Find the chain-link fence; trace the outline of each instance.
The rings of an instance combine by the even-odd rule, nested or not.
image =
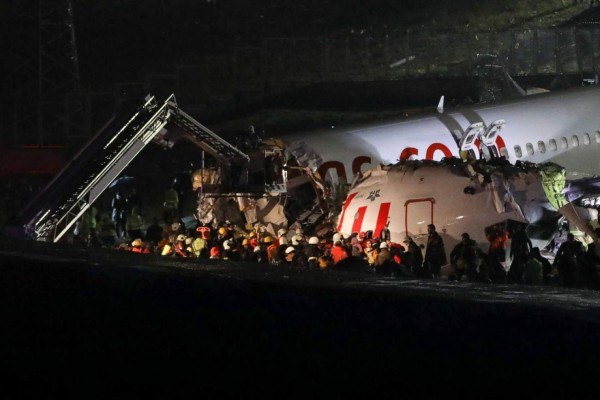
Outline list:
[[[81,101],[61,101],[59,107],[56,100],[32,104],[25,99],[12,102],[6,109],[12,133],[2,136],[12,144],[57,144],[72,143],[74,135],[83,138],[91,136],[103,123],[96,117],[113,113],[124,99],[135,98],[141,101],[146,93],[151,93],[160,98],[174,92],[181,106],[200,118],[230,111],[244,104],[259,103],[263,99],[299,87],[322,82],[378,81],[412,79],[419,77],[465,77],[479,74],[478,66],[494,64],[502,67],[513,76],[552,75],[567,75],[578,74],[584,77],[595,77],[600,69],[600,25],[590,25],[576,28],[543,30],[519,30],[502,32],[448,33],[429,31],[416,31],[393,37],[388,36],[379,38],[363,35],[334,38],[265,38],[260,46],[235,48],[230,55],[206,56],[203,65],[187,65],[175,67],[172,74],[148,75],[144,82],[118,84],[110,91],[114,100],[111,106],[107,104],[108,93],[84,93]],[[46,107],[52,107],[52,116],[64,108],[64,118],[45,119]],[[75,114],[78,119],[76,123],[69,121]]]

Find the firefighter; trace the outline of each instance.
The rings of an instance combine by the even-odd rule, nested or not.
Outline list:
[[[137,238],[138,239],[133,240],[131,249],[132,252],[141,253],[143,252],[143,244],[141,239]]]
[[[185,244],[186,236],[183,234],[179,234],[176,238],[176,240],[173,247],[174,255],[178,257],[187,257],[187,253],[185,249]]]
[[[319,240],[317,236],[313,236],[309,238],[308,243],[304,250],[307,258],[308,267],[311,269],[318,269],[318,259],[321,253],[319,247],[318,249]]]

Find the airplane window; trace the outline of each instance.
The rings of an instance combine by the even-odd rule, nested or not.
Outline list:
[[[550,149],[553,151],[556,151],[557,149],[557,144],[555,139],[551,139],[549,142]]]
[[[517,145],[514,148],[516,157],[521,159],[522,155],[521,147]]]
[[[528,156],[529,155],[533,155],[534,153],[534,149],[532,144],[531,143],[527,143],[526,146]]]
[[[577,136],[575,135],[573,135],[572,138],[572,143],[573,147],[578,147],[579,145],[579,140]]]
[[[600,131],[596,131],[595,135],[595,139],[596,143],[600,143]]]
[[[565,149],[568,148],[568,142],[566,138],[564,137],[562,137],[561,140],[561,148]]]
[[[540,152],[541,153],[545,153],[546,151],[546,147],[544,142],[542,141],[538,141],[538,148]]]
[[[590,135],[587,133],[586,133],[583,135],[584,139],[584,143],[585,145],[589,145],[591,142]]]

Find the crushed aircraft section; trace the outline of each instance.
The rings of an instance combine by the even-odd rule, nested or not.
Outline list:
[[[431,161],[405,161],[394,165],[378,166],[365,172],[352,185],[338,221],[338,230],[347,235],[360,231],[371,231],[374,237],[379,237],[382,229],[388,229],[394,242],[401,242],[407,236],[415,237],[420,244],[426,244],[427,224],[434,223],[440,232],[447,234],[450,244],[459,239],[462,232],[468,232],[473,236],[479,237],[479,243],[485,243],[489,232],[494,226],[515,223],[526,224],[531,238],[547,244],[556,233],[560,218],[566,218],[574,229],[578,228],[588,234],[594,233],[589,227],[588,218],[577,212],[565,212],[575,206],[567,200],[568,190],[565,186],[564,169],[554,164],[510,163],[500,158],[467,162],[456,158],[448,158],[439,162]]]

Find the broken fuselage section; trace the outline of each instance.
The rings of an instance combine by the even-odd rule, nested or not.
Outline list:
[[[368,232],[369,236],[380,237],[382,230],[388,230],[393,242],[400,243],[408,236],[424,247],[427,243],[428,224],[434,224],[444,240],[446,253],[450,252],[460,240],[462,233],[468,233],[485,252],[489,248],[492,236],[500,232],[510,234],[515,226],[525,227],[535,245],[541,247],[547,245],[555,235],[561,218],[560,209],[568,203],[563,192],[565,185],[564,170],[555,164],[540,164],[520,163],[513,165],[501,159],[490,161],[480,160],[467,162],[453,157],[440,162],[430,161],[406,161],[393,165],[379,166],[367,171],[351,186],[337,221],[337,230],[346,235],[358,232]],[[569,222],[581,227],[586,221],[577,221],[566,215]]]
[[[332,215],[331,202],[328,198],[330,194],[320,176],[309,168],[299,166],[294,158],[287,158],[284,141],[273,139],[259,141],[251,146],[241,148],[249,158],[243,162],[221,163],[205,166],[192,172],[192,188],[198,194],[197,220],[202,224],[216,226],[226,221],[239,226],[259,226],[264,231],[274,235],[280,229],[301,228],[308,233],[323,229],[322,225],[326,223],[328,216]]]

